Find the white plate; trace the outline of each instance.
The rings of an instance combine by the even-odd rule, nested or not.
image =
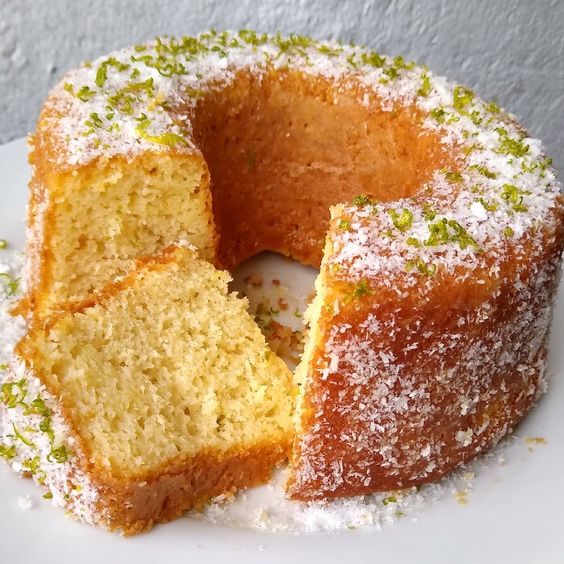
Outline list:
[[[564,334],[564,308],[561,299],[553,323],[550,391],[516,431],[517,439],[502,451],[507,463],[501,466],[494,461],[481,466],[466,505],[460,505],[450,494],[425,507],[415,518],[407,518],[380,529],[366,527],[334,533],[290,535],[223,526],[186,517],[169,524],[156,527],[151,533],[127,539],[68,519],[60,509],[51,507],[31,481],[20,479],[0,462],[0,563],[65,563],[78,561],[82,564],[109,562],[131,563],[202,562],[283,562],[316,561],[329,564],[346,560],[373,562],[417,562],[438,564],[469,563],[547,564],[564,562],[564,431],[564,349],[561,345]],[[24,221],[28,171],[25,141],[20,140],[0,147],[0,239],[8,239],[14,249],[21,249],[24,242]],[[268,257],[255,262],[266,269],[279,268],[281,280],[299,278],[307,287],[312,274],[285,261]],[[19,498],[27,495],[36,503],[31,509],[23,510],[18,503]],[[525,436],[546,438],[547,444],[530,446],[524,441]]]

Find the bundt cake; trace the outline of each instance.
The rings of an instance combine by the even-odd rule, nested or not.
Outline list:
[[[273,467],[287,459],[292,437],[293,380],[287,366],[267,348],[264,337],[245,309],[247,302],[227,292],[228,274],[215,269],[189,248],[170,247],[154,257],[140,261],[126,276],[82,302],[68,302],[29,331],[18,346],[13,374],[1,385],[4,408],[0,415],[0,442],[15,470],[32,473],[57,503],[84,520],[129,534],[149,529],[153,523],[173,519],[187,509],[201,507],[212,497],[269,480]]]
[[[427,68],[351,45],[316,41],[300,36],[270,36],[245,30],[236,33],[211,31],[196,37],[162,38],[113,53],[68,73],[48,97],[31,141],[33,172],[29,210],[28,295],[19,308],[37,323],[61,300],[79,298],[125,272],[134,257],[156,253],[179,238],[192,242],[206,260],[229,269],[261,250],[275,251],[322,269],[316,283],[317,295],[309,311],[310,334],[296,377],[300,390],[294,417],[297,428],[287,495],[301,500],[352,495],[433,481],[495,443],[519,420],[544,389],[547,338],[563,248],[563,199],[549,158],[513,117],[493,103],[484,103],[469,89],[433,75]]]

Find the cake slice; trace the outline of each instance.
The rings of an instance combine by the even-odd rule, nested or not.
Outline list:
[[[1,387],[0,430],[1,453],[20,473],[29,473],[48,490],[46,495],[81,519],[128,535],[149,529],[153,524],[173,519],[189,508],[201,508],[210,498],[267,481],[276,465],[286,459],[292,437],[291,415],[294,393],[291,373],[282,361],[269,350],[260,331],[246,310],[246,301],[227,291],[229,275],[198,258],[192,248],[170,247],[156,257],[142,260],[125,276],[84,301],[66,303],[39,325],[34,326],[17,346],[17,359]]]

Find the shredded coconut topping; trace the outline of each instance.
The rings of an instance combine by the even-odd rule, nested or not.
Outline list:
[[[284,38],[242,29],[239,33],[210,31],[195,37],[165,37],[109,54],[68,73],[53,91],[47,104],[50,126],[58,140],[57,165],[64,168],[115,155],[133,156],[143,151],[198,151],[191,138],[190,110],[207,91],[224,88],[243,70],[250,70],[258,76],[270,69],[294,68],[310,75],[333,79],[342,89],[363,86],[362,104],[379,106],[385,111],[394,111],[396,105],[414,105],[426,115],[422,128],[439,132],[443,142],[464,156],[460,171],[439,170],[416,197],[388,204],[350,205],[343,210],[351,225],[336,242],[340,249],[333,261],[348,264],[348,274],[359,279],[382,271],[407,270],[415,274],[433,274],[440,265],[462,264],[471,271],[482,262],[485,255],[501,254],[508,241],[514,244],[539,224],[544,224],[560,190],[550,159],[544,156],[540,141],[530,138],[514,119],[495,104],[483,102],[469,89],[434,75],[426,68],[398,57],[391,58],[353,45],[318,41],[296,35]],[[384,232],[388,233],[394,259],[380,260],[376,250]],[[406,219],[398,230],[397,213]]]

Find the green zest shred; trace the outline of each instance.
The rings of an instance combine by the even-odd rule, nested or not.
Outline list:
[[[106,64],[102,63],[102,65],[98,68],[95,80],[96,85],[101,88],[102,88],[107,78],[107,68]]]
[[[480,125],[482,123],[483,119],[478,110],[474,110],[468,114],[467,115],[476,126]]]
[[[473,152],[480,148],[480,146],[476,144],[471,144],[473,145],[468,145],[463,147],[463,152],[465,155],[469,155]]]
[[[440,124],[444,124],[446,120],[446,112],[444,108],[439,107],[434,109],[430,111],[430,115]]]
[[[545,157],[542,161],[538,162],[539,161],[532,161],[531,164],[528,164],[524,161],[521,162],[521,167],[522,171],[527,173],[531,173],[539,169],[542,171],[544,171],[552,165],[552,159],[549,157]]]
[[[82,86],[76,94],[76,97],[81,100],[81,101],[86,102],[93,98],[95,96],[96,92],[85,85],[86,86]]]
[[[2,401],[7,408],[12,409],[19,405],[25,405],[24,402],[27,392],[24,378],[16,382],[7,382],[3,384],[0,389],[0,393]]]
[[[358,195],[352,200],[352,204],[361,207],[363,207],[367,205],[375,205],[376,201],[371,200],[367,195]]]
[[[436,216],[436,212],[434,210],[429,204],[425,204],[423,208],[423,214],[424,218],[428,221],[430,221],[434,220]]]
[[[373,294],[366,279],[363,279],[357,283],[351,291],[350,295],[352,299],[359,299],[365,296]]]
[[[454,230],[455,234],[451,240],[458,242],[459,246],[463,249],[470,247],[476,251],[480,251],[480,249],[476,242],[468,233],[457,221],[453,220],[449,220],[448,225]]]
[[[393,225],[402,232],[405,232],[411,228],[413,223],[413,213],[407,209],[403,209],[400,214],[395,210],[388,210],[388,214],[390,215]]]
[[[85,122],[85,125],[92,129],[102,127],[103,123],[103,122],[98,113],[94,112],[93,112],[91,113],[90,114],[90,119]]]
[[[268,41],[268,36],[266,33],[260,34],[253,30],[245,29],[241,29],[238,33],[239,37],[246,43],[254,46],[258,46],[264,44]]]
[[[479,253],[480,249],[476,242],[457,221],[444,218],[434,222],[429,225],[430,236],[424,243],[425,246],[437,246],[443,244],[454,243],[458,243],[461,249],[471,248]]]
[[[448,243],[452,240],[448,230],[448,220],[444,218],[431,223],[429,226],[430,235],[428,239],[424,242],[425,246],[435,246]]]
[[[493,179],[497,178],[497,174],[490,170],[485,166],[476,164],[469,166],[469,170],[475,170],[487,178],[492,179]]]
[[[346,60],[349,65],[350,66],[354,69],[356,70],[358,67],[358,62],[356,61],[355,60],[356,53],[352,53],[351,55],[347,56]]]
[[[29,439],[24,436],[17,428],[14,423],[12,425],[15,437],[18,439],[23,443],[28,446],[32,448],[36,448],[34,443]]]
[[[280,50],[280,54],[297,54],[302,56],[306,56],[306,49],[313,44],[313,40],[309,37],[297,34],[291,34],[288,38],[284,38],[280,33],[277,33],[273,40]]]
[[[431,83],[428,75],[423,73],[422,78],[422,84],[418,90],[417,89],[417,94],[423,97],[427,97],[429,94],[431,90]]]
[[[545,157],[539,164],[540,167],[543,171],[552,166],[553,162],[553,159],[550,157]]]
[[[457,171],[453,171],[448,170],[444,171],[443,171],[447,180],[451,182],[457,183],[462,182],[463,178],[461,173]]]
[[[437,268],[435,264],[428,264],[424,262],[420,257],[416,259],[408,260],[405,267],[407,272],[411,272],[416,271],[421,274],[431,276],[435,274]]]
[[[529,146],[522,141],[518,140],[508,137],[504,137],[501,141],[499,147],[499,152],[504,154],[511,155],[517,157],[524,157],[529,151]]]
[[[61,464],[67,462],[69,457],[69,453],[65,446],[61,445],[60,447],[54,448],[53,447],[46,460],[50,461],[54,460],[56,462]]]
[[[106,109],[112,112],[116,110],[123,112],[124,114],[131,115],[133,112],[133,105],[137,102],[142,101],[142,99],[152,97],[154,94],[154,81],[152,77],[145,81],[139,82],[132,82],[117,91],[107,99],[109,104]]]
[[[184,65],[176,60],[176,56],[179,54],[178,50],[178,45],[171,40],[171,44],[168,46],[164,43],[161,38],[157,38],[157,43],[156,47],[157,55],[156,57],[150,54],[137,56],[131,55],[131,62],[141,62],[150,68],[154,68],[160,74],[165,77],[171,77],[174,75],[181,75],[186,74],[186,69]],[[217,45],[217,51],[222,51]]]
[[[524,212],[528,211],[528,207],[523,204],[523,196],[531,194],[531,192],[529,191],[519,189],[517,186],[510,184],[505,183],[502,188],[501,198],[508,202],[512,208],[516,212]]]
[[[470,89],[460,85],[458,85],[454,88],[453,97],[453,105],[455,109],[459,110],[463,110],[466,106],[472,102],[475,96],[474,92]]]
[[[377,68],[382,68],[386,63],[386,59],[382,56],[375,52],[371,52],[369,53],[362,53],[360,57],[363,64],[371,66]]]
[[[142,114],[141,118],[138,119],[139,123],[136,128],[136,132],[141,138],[151,142],[172,147],[178,144],[188,145],[186,139],[180,135],[171,132],[167,132],[157,135],[150,134],[147,130],[150,125],[150,121],[145,114]]]
[[[491,211],[489,212],[497,211],[499,205],[495,202],[491,202],[484,199],[480,197],[475,201],[478,201],[483,206],[486,211]]]
[[[40,458],[39,456],[35,456],[35,457],[27,459],[23,461],[22,466],[27,469],[30,473],[35,475],[40,469]]]
[[[0,280],[3,281],[7,292],[8,296],[13,296],[17,293],[19,286],[19,278],[13,278],[13,276],[5,272],[0,272]]]
[[[55,437],[54,432],[52,428],[52,422],[50,417],[45,417],[41,422],[39,426],[39,430],[44,433],[48,436],[51,444],[53,444]]]
[[[493,114],[498,114],[502,111],[501,110],[500,106],[496,103],[492,101],[487,104],[486,105],[486,110],[489,112]]]
[[[103,62],[102,62],[97,71],[95,81],[96,85],[101,89],[104,85],[107,78],[107,70],[110,65],[120,72],[124,71],[130,68],[129,64],[122,63],[113,57],[110,58]]]
[[[17,454],[15,445],[8,446],[6,445],[0,444],[0,457],[7,459],[5,460],[10,460],[14,458],[15,458],[16,454]]]
[[[326,45],[320,45],[317,47],[318,53],[326,55],[332,57],[338,56],[342,51],[342,49],[343,48],[339,49],[332,48]]]

